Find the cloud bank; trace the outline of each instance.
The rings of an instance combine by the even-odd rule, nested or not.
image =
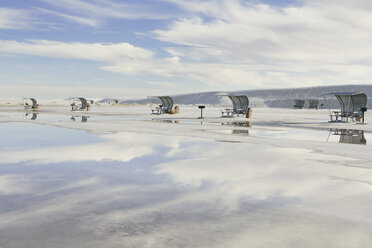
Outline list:
[[[160,42],[160,46],[154,47],[125,42],[108,43],[66,42],[47,40],[35,40],[23,42],[14,40],[0,40],[0,52],[5,53],[13,53],[67,59],[81,59],[102,62],[100,69],[125,75],[144,75],[159,77],[153,81],[158,82],[160,77],[173,85],[175,80],[186,85],[190,82],[198,83],[212,90],[267,88],[346,84],[370,84],[372,76],[370,68],[372,61],[372,49],[370,45],[372,41],[372,18],[370,14],[372,7],[368,1],[305,1],[300,4],[277,6],[255,2],[246,2],[237,0],[221,1],[197,1],[165,0],[161,3],[167,3],[176,7],[180,14],[177,18],[173,16],[162,16],[167,20],[165,25],[160,25],[144,35],[143,39]],[[141,11],[128,11],[140,9],[141,5],[134,6],[113,1],[105,1],[85,2],[77,0],[65,0],[57,2],[48,0],[44,2],[60,11],[40,10],[90,27],[101,29],[101,21],[115,18],[128,19],[141,19],[148,14],[150,18],[157,18],[155,8],[147,6]],[[0,22],[0,27],[11,21],[19,15],[15,11],[11,17],[4,16]],[[12,27],[22,26],[20,22]]]

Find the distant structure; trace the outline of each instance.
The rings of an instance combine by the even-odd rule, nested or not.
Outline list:
[[[173,108],[174,102],[171,96],[159,96],[153,97],[149,96],[148,99],[149,97],[151,104],[150,103],[152,114],[158,114],[158,115],[167,113],[170,114],[177,114],[179,110],[179,108],[177,105],[174,110]],[[155,103],[152,101],[150,100],[155,100],[153,99],[160,99],[161,103],[162,104]]]
[[[329,93],[325,95],[325,100],[327,101],[326,97],[332,95],[336,97],[339,103],[340,107],[340,111],[331,111],[329,107],[329,111],[331,122],[364,122],[364,114],[367,110],[368,97],[365,93],[361,92],[337,92],[335,93]]]
[[[95,102],[95,104],[103,104],[114,105],[118,105],[120,104],[120,100],[116,98],[105,98],[101,100]]]
[[[308,108],[311,109],[318,109],[319,107],[319,100],[317,99],[309,99],[308,101],[309,105]]]
[[[221,103],[220,108],[222,116],[223,117],[234,117],[235,115],[239,116],[241,115],[245,116],[249,118],[251,113],[251,111],[249,107],[249,100],[247,96],[245,95],[219,95],[220,98],[227,98],[230,100],[231,104],[228,105],[226,101],[219,101],[223,103]]]
[[[22,98],[24,108],[27,110],[37,110],[39,108],[39,104],[37,102],[35,98]]]
[[[82,111],[87,110],[88,103],[86,99],[82,97],[71,97],[69,98],[68,98],[71,107],[71,111]]]
[[[115,105],[119,105],[119,100],[117,99],[112,99],[108,101],[107,104],[115,106]]]
[[[303,108],[305,104],[305,100],[300,99],[296,99],[294,100],[295,104],[295,105],[292,106],[296,109],[301,109]]]

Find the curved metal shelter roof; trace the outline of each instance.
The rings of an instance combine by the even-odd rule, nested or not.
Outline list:
[[[76,101],[80,101],[82,105],[81,104],[80,110],[85,110],[87,107],[87,100],[85,98],[81,97],[72,97],[67,99],[69,100],[71,104]]]
[[[87,105],[87,100],[85,98],[79,97],[80,101],[82,102],[82,106],[81,109],[86,109]]]
[[[245,95],[228,95],[233,105],[233,111],[236,113],[246,113],[247,109],[248,111],[249,104],[249,100],[247,96]]]
[[[346,112],[350,113],[355,112],[360,112],[362,107],[366,107],[368,102],[368,98],[366,94],[362,92],[338,92],[334,93],[329,93],[325,95],[334,95],[337,99],[339,103],[341,108],[341,112]]]
[[[173,108],[173,103],[174,105],[173,99],[169,96],[157,96],[162,102],[162,107],[165,113],[166,113],[170,112]]]
[[[31,101],[32,103],[33,104],[29,107],[34,108],[36,108],[37,104],[37,102],[35,98],[22,98],[22,100],[24,103],[25,105],[27,101]]]

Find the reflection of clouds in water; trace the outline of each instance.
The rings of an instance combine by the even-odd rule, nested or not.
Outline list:
[[[115,173],[128,173],[128,169],[118,166],[108,174],[100,172],[93,175],[82,174],[72,180],[67,179],[71,170],[64,171],[66,183],[36,192],[24,190],[37,199],[26,207],[6,213],[0,214],[0,228],[7,230],[13,226],[28,229],[32,226],[49,226],[57,222],[75,232],[70,238],[67,232],[59,233],[58,237],[75,240],[89,233],[91,247],[106,247],[98,244],[99,240],[104,239],[109,247],[160,247],[245,247],[249,246],[260,247],[359,247],[372,241],[372,231],[370,223],[370,200],[371,185],[367,183],[372,177],[368,169],[336,165],[360,161],[330,155],[313,153],[307,150],[282,148],[263,145],[219,143],[164,136],[124,133],[116,135],[105,135],[106,141],[97,144],[63,147],[67,154],[57,154],[61,147],[56,147],[15,152],[9,156],[1,157],[0,161],[14,161],[17,153],[23,161],[34,160],[39,163],[47,163],[65,161],[99,161],[112,160],[125,161],[147,155],[151,155],[165,161],[155,167],[135,168],[130,181],[126,181],[118,174],[119,183],[114,182]],[[3,180],[9,185],[29,185],[27,178],[17,182],[14,176]],[[46,177],[45,181],[52,185],[61,178]],[[169,148],[165,153],[155,153],[160,145]],[[154,178],[162,178],[153,181],[135,173],[145,173]],[[53,175],[53,169],[48,171],[49,164],[44,169]],[[39,230],[44,233],[48,236],[48,230]],[[17,192],[23,192],[21,186]],[[71,164],[72,168],[79,165]],[[30,156],[37,151],[36,156]]]
[[[30,148],[22,150],[14,151],[0,152],[0,163],[17,163],[25,161],[32,161],[35,163],[49,164],[47,163],[57,163],[69,161],[95,161],[114,160],[124,162],[153,153],[158,146],[177,147],[178,145],[176,140],[170,137],[162,136],[148,135],[152,137],[150,138],[143,134],[129,133],[121,133],[115,134],[101,136],[106,139],[106,142],[84,145],[58,146],[53,146],[46,148]]]
[[[99,183],[99,178],[96,177],[92,178],[83,179],[79,181],[51,189],[47,188],[42,190],[37,187],[45,182],[45,177],[48,177],[48,182],[52,181],[57,182],[63,180],[57,175],[52,175],[44,173],[39,173],[35,175],[25,175],[15,174],[17,175],[10,174],[4,175],[0,175],[0,195],[32,194],[40,196],[59,191],[67,190],[71,189],[75,189],[79,187],[83,187]]]
[[[335,209],[348,212],[352,215],[351,209],[343,209],[346,203],[341,204],[343,197],[355,196],[370,193],[370,185],[352,182],[346,182],[329,178],[332,176],[354,178],[371,181],[372,173],[369,169],[341,166],[345,164],[358,162],[358,160],[335,156],[313,153],[307,150],[296,149],[278,148],[268,146],[244,144],[227,144],[221,143],[213,148],[203,149],[192,147],[189,154],[193,154],[195,148],[200,152],[195,156],[187,159],[174,161],[159,165],[156,173],[169,175],[172,180],[181,185],[200,188],[199,192],[196,196],[201,201],[215,201],[218,206],[237,210],[242,200],[247,199],[266,200],[279,197],[298,199],[303,202],[311,201],[326,207],[326,204],[341,203]]]
[[[175,197],[163,199],[161,202],[130,209],[113,211],[96,217],[93,226],[99,226],[95,233],[106,237],[111,232],[111,238],[135,245],[140,245],[140,240],[147,240],[148,247],[181,246],[187,244],[192,244],[197,247],[245,247],[248,243],[255,247],[317,247],[321,246],[332,247],[357,247],[361,244],[372,241],[370,221],[370,200],[367,196],[371,191],[367,184],[346,183],[329,176],[339,175],[368,180],[372,176],[368,169],[337,166],[337,163],[346,162],[345,158],[323,154],[316,154],[306,150],[242,144],[199,143],[195,146],[179,147],[166,155],[176,157],[181,156],[187,158],[162,164],[157,167],[156,173],[169,175],[173,181],[187,191]],[[350,158],[350,162],[356,162]]]
[[[31,190],[32,181],[31,181],[30,177],[26,176],[14,175],[0,175],[0,196],[3,195],[21,194],[29,190]]]
[[[113,203],[113,199],[109,197],[115,197],[116,194],[122,194],[134,189],[131,187],[124,187],[100,188],[96,178],[91,178],[71,183],[65,187],[59,187],[52,189],[47,189],[40,193],[34,195],[34,197],[39,197],[45,200],[30,203],[30,201],[25,209],[15,210],[11,212],[0,214],[2,220],[0,227],[3,227],[9,224],[14,225],[23,225],[25,220],[28,222],[36,221],[37,222],[43,222],[54,221],[56,217],[59,219],[66,215],[81,215],[82,212],[88,213],[92,211],[100,205],[99,201],[108,201],[102,205]],[[49,195],[49,197],[45,198],[42,198]]]

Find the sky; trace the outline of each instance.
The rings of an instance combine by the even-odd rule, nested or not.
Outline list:
[[[71,96],[140,98],[152,95],[178,94],[205,91],[223,91],[353,84],[372,84],[372,2],[368,0],[226,0],[32,0],[0,0],[0,97],[67,97]]]

